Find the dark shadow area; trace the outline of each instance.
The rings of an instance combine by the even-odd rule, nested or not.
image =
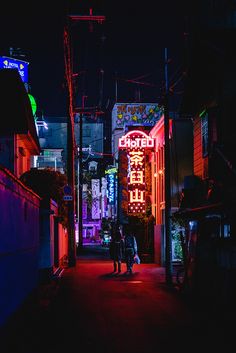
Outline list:
[[[131,274],[130,274],[125,271],[120,273],[114,272],[116,273],[112,272],[103,274],[98,278],[105,280],[109,279],[113,279],[121,281],[127,281],[138,280],[139,272],[135,271]]]
[[[87,245],[83,245],[77,252],[77,260],[82,259],[87,260],[85,259],[92,260],[99,260],[110,261],[109,250],[109,249],[110,248],[104,247],[100,244],[85,244]]]

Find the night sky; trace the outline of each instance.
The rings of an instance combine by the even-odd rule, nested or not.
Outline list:
[[[100,0],[102,1],[63,1],[17,2],[14,6],[10,3],[1,5],[0,22],[0,55],[9,56],[9,47],[20,48],[25,55],[21,59],[29,62],[29,75],[30,91],[37,101],[38,110],[43,112],[45,116],[65,116],[67,112],[66,95],[67,95],[64,65],[63,32],[68,14],[89,15],[89,9],[93,8],[93,15],[103,15],[107,18],[104,24],[95,24],[91,33],[88,23],[80,21],[71,25],[74,73],[79,73],[75,82],[77,106],[81,106],[81,96],[87,96],[86,106],[99,106],[110,108],[115,101],[126,102],[142,101],[151,102],[158,102],[165,77],[164,72],[164,48],[168,48],[170,63],[168,67],[169,84],[177,82],[183,70],[184,40],[184,11],[179,2],[167,0],[163,1],[146,0],[141,2],[131,0],[123,1]],[[178,102],[178,89],[176,95],[172,97],[172,102]],[[117,77],[117,98],[116,93],[115,77]],[[126,80],[133,80],[141,83],[131,83]],[[176,108],[178,110],[178,103],[174,103]]]

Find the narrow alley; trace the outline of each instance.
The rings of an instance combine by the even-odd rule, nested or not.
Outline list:
[[[99,246],[84,246],[78,258],[76,267],[65,269],[58,278],[49,285],[41,287],[35,296],[28,301],[8,323],[1,333],[1,353],[43,353],[66,352],[95,353],[99,352],[108,353],[131,353],[172,352],[177,351],[190,352],[235,352],[232,343],[229,327],[219,319],[217,311],[210,313],[200,306],[188,303],[175,289],[171,290],[166,287],[164,268],[158,267],[154,264],[145,264],[135,265],[134,274],[130,276],[125,274],[125,264],[122,264],[122,274],[112,274],[112,263],[108,256],[108,250]]]

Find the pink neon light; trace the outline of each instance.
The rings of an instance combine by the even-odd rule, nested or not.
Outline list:
[[[129,157],[129,164],[128,187],[128,213],[145,213],[145,170],[144,166],[145,158],[145,148],[150,148],[154,147],[154,142],[155,140],[144,132],[139,130],[130,131],[119,139],[119,148],[125,148]]]
[[[119,137],[119,142],[118,144],[119,148],[150,148],[154,147],[154,139],[152,138],[142,131],[138,130],[132,130],[125,135],[120,138]]]

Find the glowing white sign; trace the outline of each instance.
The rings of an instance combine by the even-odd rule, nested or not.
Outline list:
[[[124,136],[122,136],[119,140],[119,148],[150,148],[154,147],[154,139],[152,138],[142,131],[138,130],[134,130],[129,132]],[[139,136],[139,137],[137,136],[138,134]],[[141,138],[140,136],[141,134]]]
[[[92,200],[93,198],[92,207],[92,219],[100,219],[100,198],[99,200],[100,192],[100,180],[98,179],[93,179],[91,180],[92,194]]]

